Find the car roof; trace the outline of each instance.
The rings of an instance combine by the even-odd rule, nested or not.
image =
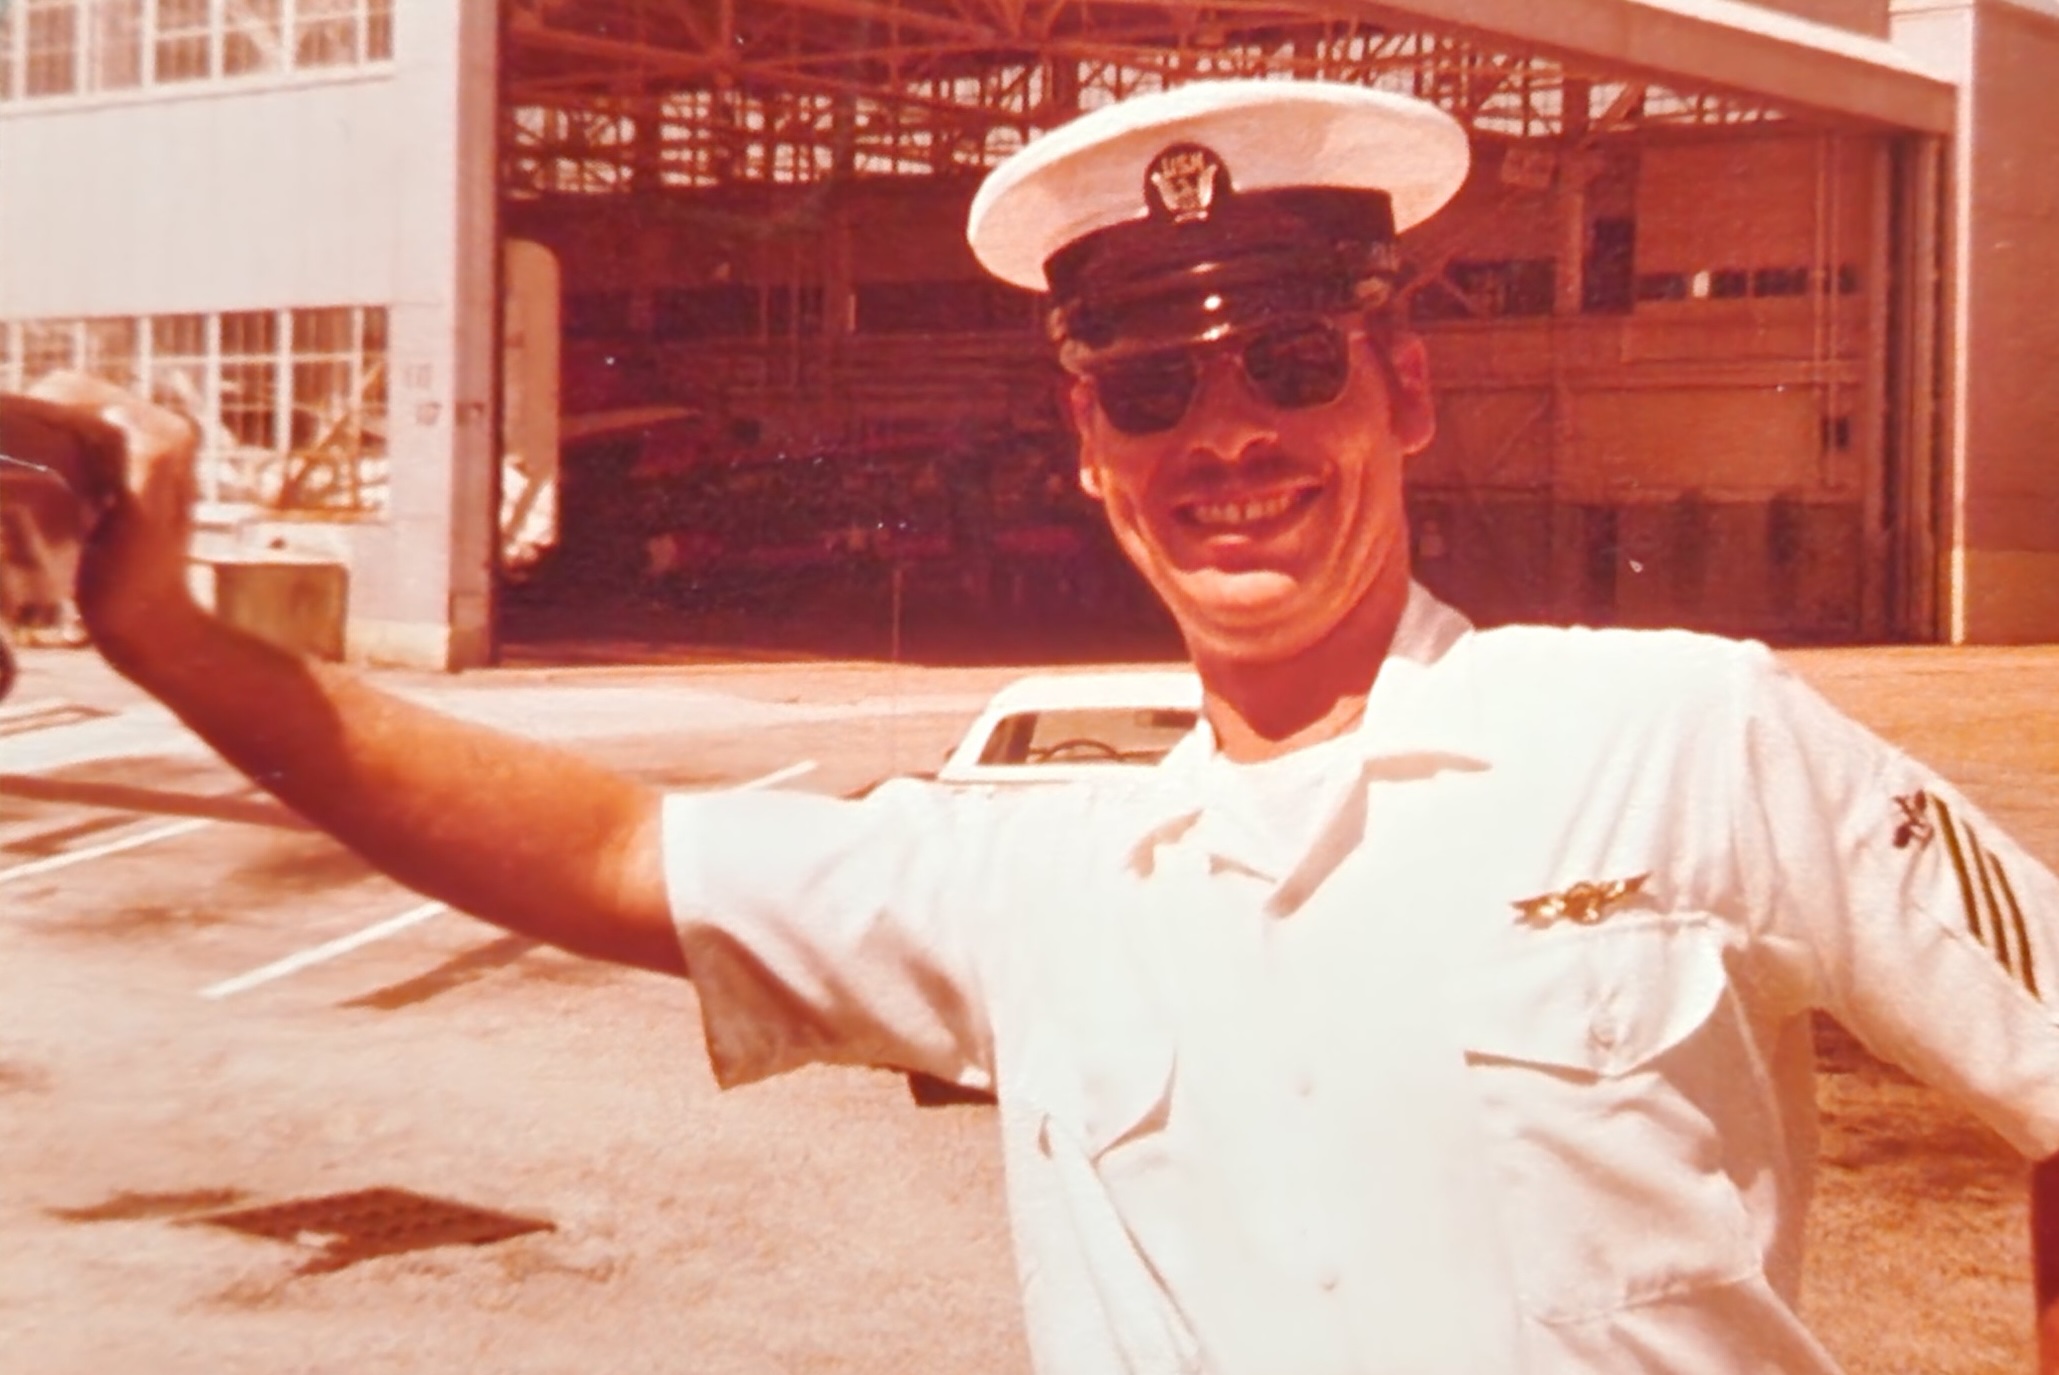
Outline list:
[[[1201,690],[1197,676],[1188,668],[1145,668],[1033,674],[1012,681],[993,694],[983,713],[989,716],[1071,708],[1116,707],[1201,709]]]

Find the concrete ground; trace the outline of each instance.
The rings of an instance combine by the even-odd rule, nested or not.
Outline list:
[[[894,1076],[824,1069],[717,1096],[705,1064],[689,985],[582,962],[421,904],[257,794],[88,652],[31,649],[0,732],[0,1369],[45,1375],[482,1371],[856,1372],[881,1375],[1025,1371],[990,1115],[978,1107],[917,1111]],[[1832,1038],[1823,1195],[1813,1228],[1812,1315],[1854,1372],[2029,1370],[2029,1308],[2020,1165],[1961,1114]],[[736,661],[382,676],[395,689],[684,788],[786,776],[788,786],[843,792],[888,771],[932,767],[989,691],[1014,670]],[[1957,779],[2047,862],[2059,860],[2059,650],[1799,652],[1791,658],[1835,700]],[[372,1190],[385,1212],[254,1214],[242,1232],[223,1225],[241,1211]],[[496,1221],[538,1229],[483,1245],[432,1244],[360,1260],[353,1246],[467,1235]]]

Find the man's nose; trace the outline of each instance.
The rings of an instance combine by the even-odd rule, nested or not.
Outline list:
[[[1195,395],[1182,422],[1183,435],[1190,450],[1231,461],[1260,443],[1277,440],[1277,411],[1255,390],[1238,360],[1225,351],[1203,359],[1199,367]]]

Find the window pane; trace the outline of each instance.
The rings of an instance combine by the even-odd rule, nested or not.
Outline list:
[[[23,8],[25,54],[24,93],[28,95],[51,95],[71,93],[77,88],[77,63],[79,36],[77,0],[22,0]]]
[[[204,360],[187,360],[158,356],[152,359],[147,389],[151,399],[159,405],[167,405],[193,416],[199,416],[205,411]]]
[[[77,331],[75,321],[34,321],[23,324],[22,364],[24,382],[32,382],[52,371],[76,368],[78,364],[76,347]]]
[[[275,367],[268,361],[261,363],[230,360],[225,356],[222,366],[222,392],[221,409],[223,426],[239,444],[267,450],[277,448]]]
[[[13,99],[13,56],[16,13],[12,5],[0,4],[0,101]]]
[[[392,0],[367,0],[367,10],[365,36],[366,61],[388,61],[392,57],[393,25]]]
[[[297,449],[318,445],[327,446],[350,442],[352,403],[352,365],[348,359],[318,362],[296,362],[291,369],[293,406],[290,445]]]
[[[91,87],[96,90],[126,89],[140,85],[142,77],[141,29],[143,0],[89,0],[92,17]]]
[[[221,320],[223,354],[270,354],[276,351],[278,319],[276,312],[267,311],[225,312]]]
[[[90,320],[85,323],[86,371],[120,387],[133,388],[139,380],[137,369],[138,320],[132,318]]]
[[[299,0],[295,17],[295,65],[299,67],[317,67],[349,64],[357,61],[357,12],[360,0]]]
[[[206,316],[197,313],[151,317],[150,326],[152,350],[156,356],[176,356],[199,357],[204,355],[206,346]]]
[[[367,353],[364,363],[364,373],[361,385],[361,417],[364,453],[368,456],[384,456],[387,452],[387,420],[388,418],[385,356]]]
[[[206,78],[211,75],[211,42],[209,18],[209,0],[157,0],[157,20],[154,75],[157,82],[173,82]]]
[[[355,313],[350,307],[296,310],[292,312],[292,348],[296,355],[319,353],[347,353],[353,349]]]
[[[224,23],[222,65],[224,74],[231,75],[279,70],[283,68],[280,25],[280,0],[223,0]]]
[[[205,365],[206,341],[206,316],[198,314],[157,315],[147,322],[152,356],[149,375],[145,380],[152,399],[162,404],[172,404],[196,417],[206,412]]]

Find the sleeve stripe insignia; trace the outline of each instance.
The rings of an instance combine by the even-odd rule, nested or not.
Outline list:
[[[1971,935],[1993,954],[2005,969],[2034,997],[2040,997],[2027,925],[2002,863],[1983,848],[1973,831],[1955,818],[1941,799],[1929,798],[1959,885],[1967,929]]]

